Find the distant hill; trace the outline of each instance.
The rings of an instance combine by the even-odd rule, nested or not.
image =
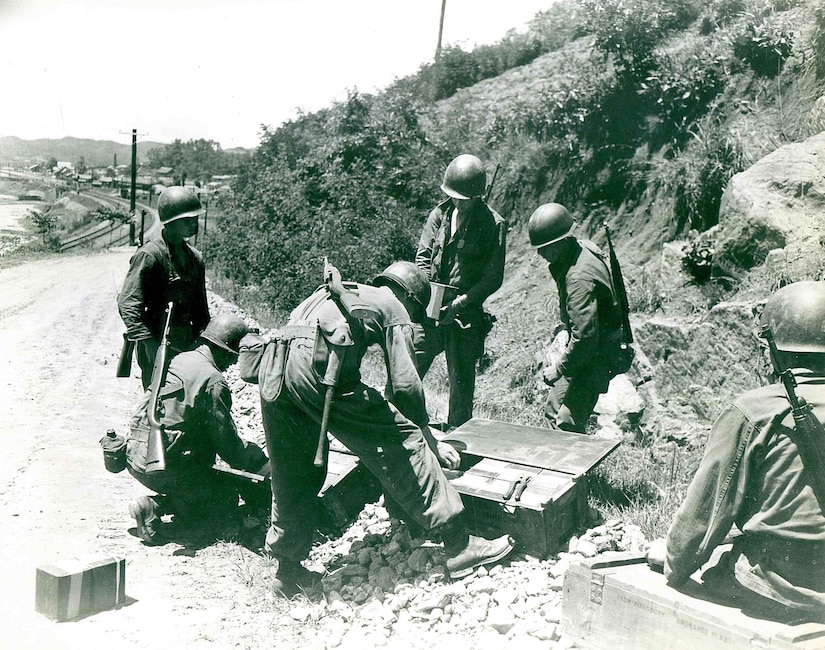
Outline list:
[[[98,167],[111,165],[116,154],[118,164],[129,164],[131,160],[131,145],[117,142],[66,137],[59,139],[46,139],[26,140],[13,136],[0,137],[0,165],[29,163],[33,164],[39,161],[47,162],[52,156],[59,161],[68,161],[76,163],[82,156],[88,166]],[[143,163],[148,161],[147,154],[151,149],[165,146],[164,143],[146,141],[138,142],[137,153],[139,162]]]

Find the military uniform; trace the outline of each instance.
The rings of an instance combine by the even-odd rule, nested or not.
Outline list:
[[[576,243],[556,262],[548,266],[558,289],[561,320],[569,335],[569,340],[556,369],[560,376],[551,388],[545,407],[547,417],[555,421],[562,407],[566,407],[570,416],[555,423],[558,427],[583,432],[600,394],[606,392],[615,364],[615,356],[622,339],[621,317],[614,296],[610,274],[602,252],[595,244],[586,240],[572,240]]]
[[[131,475],[147,487],[167,497],[161,511],[180,515],[205,514],[211,509],[237,505],[237,494],[221,481],[212,469],[216,453],[233,468],[250,471],[258,470],[267,461],[261,448],[240,438],[231,415],[231,392],[208,347],[202,344],[194,350],[177,355],[169,364],[166,381],[160,394],[167,446],[165,471],[145,473],[148,433],[147,409],[150,401],[150,390],[146,392],[133,418],[127,445],[127,466]]]
[[[378,315],[373,319],[349,324],[325,288],[319,289],[294,310],[280,336],[289,342],[282,376],[263,359],[258,377],[262,396],[262,414],[271,466],[273,499],[271,525],[266,538],[266,552],[282,560],[294,562],[307,558],[318,519],[318,493],[323,484],[327,467],[317,468],[312,464],[318,442],[326,388],[321,382],[326,366],[325,348],[319,328],[352,342],[346,347],[327,429],[363,461],[366,467],[380,480],[386,493],[392,497],[415,522],[427,529],[438,529],[452,523],[463,510],[461,499],[444,474],[421,432],[428,422],[422,386],[415,368],[411,321],[406,310],[388,287],[356,285],[355,291]],[[360,365],[368,346],[382,347],[387,367],[386,398],[360,380]]]
[[[436,207],[429,215],[421,235],[415,259],[416,264],[431,281],[454,286],[444,294],[444,304],[463,294],[467,296],[467,301],[458,314],[461,325],[455,322],[437,325],[430,323],[415,326],[416,367],[421,378],[428,371],[435,357],[443,351],[446,359],[450,388],[448,424],[458,426],[472,417],[475,380],[475,363],[483,352],[484,339],[487,334],[482,303],[501,286],[504,273],[506,238],[506,222],[499,214],[480,201],[458,227],[453,227],[452,221],[457,217],[453,199],[448,199]]]
[[[137,360],[141,369],[144,389],[150,385],[154,361],[154,357],[141,342],[152,340],[159,344],[165,322],[165,311],[170,301],[174,304],[169,337],[172,354],[191,349],[200,333],[210,320],[207,301],[204,262],[199,251],[184,241],[179,247],[171,247],[163,237],[146,243],[133,256],[118,299],[119,312],[126,326],[126,334],[129,339],[137,342]]]
[[[706,562],[735,525],[742,534],[734,539],[732,550],[710,575],[718,582],[719,574],[726,572],[738,590],[740,603],[743,594],[756,595],[755,601],[766,599],[776,609],[777,603],[795,612],[804,612],[825,622],[825,516],[814,494],[799,455],[792,438],[796,435],[789,403],[782,384],[774,384],[745,392],[716,421],[709,436],[704,456],[667,535],[665,573],[671,583],[681,583]],[[825,378],[805,370],[796,372],[798,396],[805,398],[820,421],[825,420]]]

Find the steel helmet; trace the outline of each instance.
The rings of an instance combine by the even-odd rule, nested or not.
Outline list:
[[[372,284],[376,286],[385,286],[391,283],[398,285],[409,293],[416,302],[426,309],[430,299],[431,291],[430,284],[424,272],[413,263],[408,261],[398,261],[393,263],[373,279]]]
[[[164,190],[158,198],[157,208],[160,220],[163,225],[183,218],[196,217],[203,214],[204,210],[198,197],[193,190],[179,186],[173,186]]]
[[[769,326],[778,350],[793,353],[825,353],[825,281],[802,281],[787,285],[776,291],[767,301],[761,315],[760,322],[762,326]]]
[[[250,328],[246,324],[241,318],[233,314],[226,314],[217,316],[211,320],[200,336],[202,338],[233,354],[239,354],[240,342],[243,337],[250,332]]]
[[[548,203],[540,206],[533,212],[528,221],[528,231],[531,248],[540,248],[554,243],[571,235],[576,226],[576,222],[565,207],[558,203]]]
[[[468,199],[474,197],[483,196],[486,190],[486,172],[483,164],[480,159],[473,155],[463,154],[452,160],[446,169],[441,187],[442,191],[450,197],[458,199]]]

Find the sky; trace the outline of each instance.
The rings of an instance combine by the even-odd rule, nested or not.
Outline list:
[[[312,112],[346,97],[348,91],[374,92],[432,60],[436,48],[442,0],[76,0],[0,0],[0,136],[13,135],[24,139],[76,137],[131,143],[131,131],[136,128],[142,140],[168,143],[202,138],[219,142],[222,148],[258,146],[262,124],[273,128],[304,111]],[[522,30],[537,12],[547,8],[554,0],[447,0],[442,43],[470,46],[498,41],[510,29]]]

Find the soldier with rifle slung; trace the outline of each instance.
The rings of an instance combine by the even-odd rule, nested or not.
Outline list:
[[[648,563],[663,570],[670,584],[679,585],[702,567],[702,583],[712,594],[754,616],[790,622],[807,619],[825,623],[825,431],[821,423],[825,415],[825,281],[787,284],[768,299],[761,316],[761,334],[775,377],[783,380],[741,394],[718,418],[709,435],[703,459],[672,522],[666,540],[655,540],[648,551]]]
[[[128,470],[135,479],[158,494],[137,498],[129,506],[131,516],[136,520],[138,534],[145,543],[155,545],[165,541],[159,530],[160,516],[171,514],[183,521],[230,514],[238,504],[238,493],[228,481],[212,470],[216,454],[235,469],[257,472],[267,465],[266,456],[260,447],[239,437],[231,412],[232,399],[229,387],[222,373],[237,360],[241,340],[250,330],[238,316],[222,315],[212,319],[201,334],[196,349],[176,355],[165,369],[161,353],[152,381],[132,419],[126,450]],[[152,436],[161,433],[162,448],[152,450]],[[163,340],[161,352],[167,343]]]
[[[558,291],[561,324],[568,334],[567,344],[558,363],[544,370],[543,379],[550,387],[544,413],[551,425],[559,429],[583,433],[600,394],[606,392],[611,378],[628,370],[633,356],[632,341],[621,274],[608,234],[611,255],[608,261],[599,247],[589,240],[575,238],[576,223],[565,207],[557,203],[548,203],[537,208],[529,219],[528,230],[531,247],[546,261]]]
[[[416,367],[420,377],[424,377],[437,356],[444,351],[449,381],[449,402],[448,425],[458,427],[473,416],[476,361],[483,356],[485,338],[492,326],[494,318],[483,310],[482,303],[502,285],[504,273],[507,224],[504,219],[487,205],[492,182],[488,189],[486,169],[480,159],[470,154],[461,154],[446,167],[441,189],[448,197],[430,212],[421,234],[414,261],[430,281],[444,288],[441,311],[415,326]]]
[[[198,232],[198,217],[204,210],[196,194],[189,188],[174,186],[163,191],[158,200],[158,213],[163,230],[161,238],[148,242],[135,252],[118,298],[118,309],[126,328],[123,352],[117,376],[128,376],[128,361],[131,355],[130,342],[134,344],[144,390],[148,388],[160,340],[166,306],[171,301],[174,306],[174,315],[170,331],[170,356],[182,351],[191,349],[200,333],[209,321],[204,265],[201,253],[186,241]]]
[[[334,267],[325,269],[325,284],[294,309],[286,325],[273,340],[263,345],[258,369],[253,378],[242,370],[242,377],[258,382],[262,400],[262,415],[270,459],[273,495],[271,524],[266,539],[265,551],[279,561],[274,588],[287,595],[318,584],[321,574],[307,570],[301,563],[308,556],[318,521],[318,493],[325,479],[327,456],[327,429],[365,464],[408,517],[427,530],[438,531],[444,543],[448,569],[453,576],[468,575],[475,567],[497,561],[511,552],[513,545],[507,535],[492,541],[470,535],[456,520],[464,509],[460,498],[440,467],[456,468],[460,460],[458,452],[448,444],[436,441],[430,431],[422,386],[415,368],[411,326],[423,318],[431,291],[426,276],[411,262],[395,262],[375,278],[372,285],[358,284],[344,285]],[[387,382],[384,395],[361,382],[361,361],[370,346],[381,347],[386,364]]]

